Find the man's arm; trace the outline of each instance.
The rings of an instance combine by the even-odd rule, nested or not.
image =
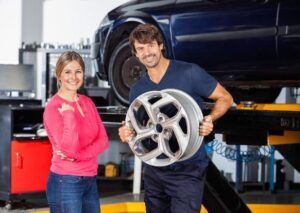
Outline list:
[[[212,131],[214,126],[213,127],[213,122],[215,121],[226,113],[226,111],[230,108],[233,103],[233,99],[232,97],[226,89],[218,83],[216,87],[212,93],[208,98],[213,100],[215,103],[213,108],[210,114],[204,117],[199,127],[199,134],[203,136],[205,136],[209,135]]]
[[[229,92],[221,85],[218,83],[216,87],[212,93],[208,98],[213,100],[215,103],[213,108],[209,116],[211,116],[212,120],[212,121],[216,121],[219,118],[223,116],[232,105],[233,103],[233,99]]]

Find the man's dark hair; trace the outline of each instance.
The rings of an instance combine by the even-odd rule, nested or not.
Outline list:
[[[144,44],[149,43],[156,40],[159,45],[163,43],[163,39],[161,34],[157,27],[151,24],[140,24],[132,31],[129,37],[129,42],[133,53],[136,53],[136,50],[134,46],[134,42],[137,41],[140,43]]]

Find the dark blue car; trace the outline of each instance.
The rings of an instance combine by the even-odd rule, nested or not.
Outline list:
[[[128,104],[128,95],[130,87],[141,75],[146,70],[131,53],[128,41],[128,37],[133,28],[141,23],[151,23],[157,26],[163,35],[165,47],[165,55],[170,58],[192,62],[198,64],[219,80],[232,94],[237,102],[241,100],[249,100],[259,102],[272,102],[277,96],[281,88],[287,86],[300,86],[300,0],[136,0],[124,4],[108,13],[101,23],[95,34],[91,54],[101,79],[108,80],[115,95],[121,103]]]

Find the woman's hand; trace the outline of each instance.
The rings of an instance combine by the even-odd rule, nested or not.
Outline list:
[[[64,103],[63,103],[60,109],[59,107],[58,110],[61,114],[65,111],[69,110],[74,111],[74,108],[68,104]]]
[[[61,160],[65,160],[73,162],[77,159],[68,157],[59,150],[52,153],[60,157]]]

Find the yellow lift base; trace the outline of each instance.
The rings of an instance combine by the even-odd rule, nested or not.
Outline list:
[[[274,111],[300,111],[300,104],[257,104],[255,103],[247,105],[247,104],[242,103],[237,105],[237,109],[244,110],[257,110]]]
[[[244,110],[252,110],[271,111],[295,111],[300,112],[300,104],[252,104],[246,105],[248,104],[241,104],[237,105],[237,109]],[[293,144],[296,144],[300,143],[300,131],[284,131],[284,135],[280,136],[276,135],[269,135],[268,140],[268,144],[271,145]]]
[[[284,134],[282,136],[274,135],[269,135],[268,138],[268,144],[270,145],[274,145],[291,144],[299,144],[300,142],[300,131],[284,131]]]
[[[101,206],[101,213],[146,213],[145,205],[144,202],[124,202],[126,203],[106,204]],[[248,204],[249,207],[253,213],[269,213],[267,212],[274,213],[299,213],[300,211],[300,205],[275,204]],[[35,211],[35,213],[50,213],[47,209],[42,211]],[[206,209],[202,206],[201,212],[199,213],[208,213]]]

